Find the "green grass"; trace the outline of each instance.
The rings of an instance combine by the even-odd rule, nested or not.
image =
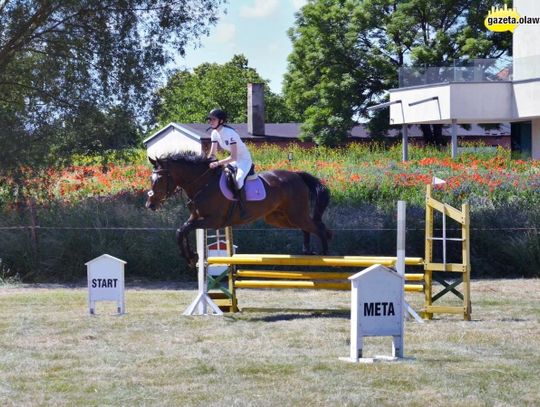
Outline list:
[[[540,279],[526,280],[487,280],[472,282],[473,320],[467,323],[456,316],[441,316],[424,324],[407,322],[405,330],[405,361],[367,365],[348,364],[337,359],[349,353],[349,318],[344,313],[275,313],[249,312],[219,317],[185,317],[180,314],[196,296],[195,289],[127,289],[126,315],[116,317],[114,303],[98,303],[96,316],[87,315],[86,289],[40,288],[16,285],[0,287],[0,309],[4,310],[0,324],[0,405],[5,406],[95,406],[140,405],[165,406],[356,406],[360,405],[423,406],[534,406],[540,398],[540,380],[538,376],[540,336]],[[349,305],[348,292],[242,290],[239,305],[246,307],[265,306],[339,308]],[[391,338],[366,338],[364,352],[366,356],[391,353]],[[422,296],[407,294],[412,305],[418,307]]]

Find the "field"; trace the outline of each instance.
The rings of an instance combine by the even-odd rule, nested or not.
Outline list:
[[[473,320],[467,323],[456,316],[440,316],[423,324],[407,321],[405,329],[405,360],[391,363],[349,364],[337,359],[349,353],[349,315],[345,310],[325,313],[285,312],[272,313],[248,312],[220,317],[185,317],[180,314],[196,296],[194,286],[156,287],[127,287],[126,315],[116,317],[114,303],[98,303],[96,316],[87,315],[87,291],[82,287],[9,285],[0,286],[0,307],[3,311],[0,323],[0,405],[5,406],[143,406],[351,406],[368,405],[409,406],[534,406],[540,399],[540,353],[540,279],[476,280],[472,281]],[[347,309],[349,292],[240,290],[240,306]],[[391,338],[367,338],[364,355],[391,354]],[[422,297],[408,293],[408,301],[417,309]]]

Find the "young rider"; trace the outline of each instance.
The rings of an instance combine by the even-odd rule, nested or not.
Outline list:
[[[215,157],[218,145],[223,149],[230,152],[230,156],[218,161],[214,161],[209,164],[210,168],[215,168],[220,165],[224,167],[230,164],[236,168],[236,183],[237,189],[235,196],[238,200],[242,216],[246,215],[245,214],[244,206],[245,202],[245,189],[243,188],[245,181],[253,165],[251,154],[237,132],[231,127],[226,124],[227,118],[226,112],[220,109],[214,109],[209,112],[207,119],[212,129],[211,136],[211,148],[207,157]]]

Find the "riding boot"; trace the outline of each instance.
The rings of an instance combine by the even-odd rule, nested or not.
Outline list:
[[[240,214],[241,219],[246,219],[248,216],[246,209],[246,201],[245,184],[241,189],[237,189],[236,192],[236,198],[238,203]]]

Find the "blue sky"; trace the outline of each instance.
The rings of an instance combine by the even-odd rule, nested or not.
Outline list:
[[[236,54],[243,54],[247,57],[250,67],[255,68],[261,77],[270,81],[271,90],[275,93],[281,93],[282,85],[282,79],[287,67],[287,57],[292,49],[291,42],[287,35],[287,30],[294,25],[294,15],[308,0],[228,0],[228,3],[221,7],[218,25],[211,27],[210,36],[201,39],[201,48],[187,47],[185,58],[178,58],[176,62],[176,68],[184,68],[191,69],[205,62],[226,63]]]

